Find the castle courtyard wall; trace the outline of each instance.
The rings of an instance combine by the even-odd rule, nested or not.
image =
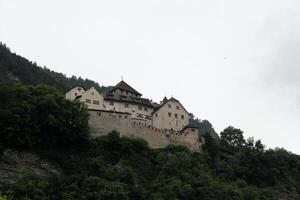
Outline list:
[[[166,132],[165,130],[157,129],[145,122],[140,121],[131,119],[131,115],[129,114],[118,112],[113,112],[94,110],[89,110],[90,117],[89,124],[91,131],[91,137],[103,136],[114,130],[118,131],[123,136],[145,139],[148,143],[151,148],[162,148],[166,147],[171,144],[183,145],[187,147],[191,150],[200,152],[202,151],[201,144],[198,137],[198,133],[194,133],[190,134],[184,133]]]

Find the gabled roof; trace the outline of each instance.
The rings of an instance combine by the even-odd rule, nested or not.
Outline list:
[[[142,94],[137,91],[129,85],[124,81],[123,80],[119,82],[110,92],[115,91],[113,90],[119,89],[133,93],[141,96]]]
[[[70,88],[64,92],[64,94],[68,93],[68,92],[77,87],[80,87],[84,89],[85,92],[86,90],[86,89],[83,85],[77,84],[74,85]]]
[[[188,114],[188,112],[185,108],[180,102],[180,101],[176,99],[173,97],[172,97],[169,99],[168,100],[165,96],[163,100],[163,101],[159,106],[155,107],[155,108],[153,112],[154,114],[156,112],[168,102],[171,101],[179,103]]]

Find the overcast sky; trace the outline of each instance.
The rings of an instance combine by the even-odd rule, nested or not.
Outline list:
[[[69,76],[74,75],[95,80],[102,85],[115,85],[123,75],[125,80],[147,98],[159,101],[165,96],[178,98],[187,109],[201,119],[208,119],[218,132],[231,125],[243,130],[246,137],[254,136],[269,147],[283,147],[300,155],[300,0],[294,0],[168,0],[135,1],[113,0],[50,0],[0,0],[0,40],[8,45],[12,51],[51,69]]]

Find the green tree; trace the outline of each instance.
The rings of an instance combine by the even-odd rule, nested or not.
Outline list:
[[[24,86],[12,84],[0,84],[0,137],[1,135],[0,143],[2,147],[29,148],[35,147],[42,148],[47,148],[66,147],[66,145],[80,145],[80,143],[88,139],[88,114],[86,109],[78,102],[72,102],[64,99],[64,96],[54,89],[50,87],[42,85],[38,86]]]
[[[220,133],[221,139],[220,137],[220,142],[221,146],[229,150],[234,151],[239,151],[245,146],[245,142],[246,142],[243,135],[243,131],[239,129],[229,126]]]

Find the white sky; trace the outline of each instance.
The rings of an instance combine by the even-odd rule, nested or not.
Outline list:
[[[166,95],[178,98],[190,112],[192,112],[201,119],[208,119],[218,132],[231,125],[243,130],[246,137],[253,136],[257,139],[262,139],[263,143],[272,148],[278,146],[300,154],[300,36],[300,0],[294,0],[170,0],[166,1],[154,0],[150,1],[112,0],[108,1],[92,0],[25,0],[0,0],[0,40],[8,45],[12,51],[53,70],[64,73],[69,76],[74,75],[94,80],[103,85],[114,85],[122,78],[148,98],[159,101]]]

